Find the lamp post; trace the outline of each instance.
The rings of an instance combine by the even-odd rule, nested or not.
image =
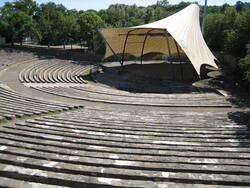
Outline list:
[[[207,0],[205,0],[204,10],[202,24],[202,34],[204,35],[205,24],[206,20],[207,8]]]

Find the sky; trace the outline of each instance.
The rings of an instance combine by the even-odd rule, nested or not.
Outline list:
[[[36,0],[36,2],[40,4],[52,1],[58,4],[62,4],[68,8],[69,9],[85,10],[89,9],[93,9],[97,10],[104,9],[108,8],[110,4],[118,4],[116,3],[122,4],[126,4],[130,5],[135,4],[139,6],[146,6],[154,4],[158,1],[156,0],[135,0],[137,1],[131,0]],[[225,3],[231,4],[231,5],[235,4],[238,0],[207,0],[208,1],[208,5],[221,5]],[[169,0],[170,5],[171,4],[177,4],[181,2],[182,1],[187,1],[192,2],[196,1],[200,4],[203,5],[205,1],[205,0]],[[1,7],[4,3],[5,2],[10,2],[14,0],[0,0],[0,5]],[[250,0],[240,0],[243,2],[250,2]]]

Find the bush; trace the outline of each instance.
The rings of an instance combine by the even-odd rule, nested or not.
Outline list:
[[[247,82],[250,87],[250,44],[248,44],[247,47],[247,55],[243,58],[240,60],[240,68],[242,69],[243,73],[243,78],[246,82],[247,80]]]

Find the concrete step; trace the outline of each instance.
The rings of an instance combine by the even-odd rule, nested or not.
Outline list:
[[[122,104],[133,105],[158,106],[184,107],[231,107],[231,104],[225,100],[225,98],[220,96],[216,94],[197,94],[197,96],[193,94],[182,96],[184,95],[166,95],[165,98],[158,98],[158,94],[148,94],[149,97],[144,96],[142,97],[135,97],[134,95],[130,96],[120,96],[104,93],[99,92],[99,93],[80,90],[71,88],[61,87],[31,87],[38,90],[43,91],[48,93],[75,99],[106,103]]]
[[[230,119],[233,115],[222,112],[184,112],[180,111],[140,110],[120,109],[97,107],[87,107],[80,110],[66,112],[54,115],[26,120],[25,122],[12,124],[3,124],[0,128],[0,177],[16,180],[22,180],[26,183],[31,182],[42,184],[80,187],[85,185],[96,187],[160,187],[168,185],[175,187],[186,186],[195,187],[246,186],[250,185],[249,173],[250,169],[250,143],[249,130],[246,125],[235,122]]]

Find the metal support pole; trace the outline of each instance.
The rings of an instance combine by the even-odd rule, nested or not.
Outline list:
[[[143,54],[144,56],[143,52],[144,53],[145,44],[148,37],[148,34],[155,29],[152,29],[147,32],[145,37],[144,40],[141,53],[141,65],[143,60]]]
[[[181,77],[182,81],[184,81],[183,68],[182,64],[181,59],[179,48],[177,43],[176,40],[174,40],[177,50],[179,60],[180,64],[181,72]]]
[[[204,32],[206,20],[207,8],[207,0],[205,0],[204,10],[202,24],[202,33],[204,36]]]
[[[170,63],[172,68],[173,80],[175,80],[175,76],[173,64],[172,60],[172,56],[170,44],[168,36],[169,37],[170,36],[166,30],[165,32],[165,36],[168,50],[169,58]]]
[[[110,45],[105,38],[99,28],[98,31],[100,34],[102,38],[105,42],[112,52],[113,54],[120,63],[121,63],[121,60],[114,51]]]
[[[129,31],[128,32],[126,36],[126,38],[124,44],[122,57],[121,64],[123,67],[125,53],[126,49],[127,41],[130,33],[138,29],[134,29]]]

